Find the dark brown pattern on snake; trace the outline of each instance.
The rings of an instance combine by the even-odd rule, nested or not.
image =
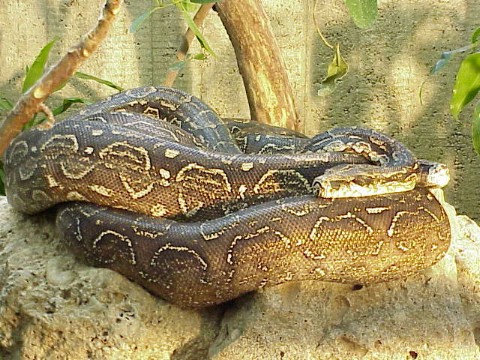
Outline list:
[[[313,279],[350,283],[373,283],[407,276],[436,263],[448,249],[451,229],[443,208],[426,187],[419,186],[409,191],[378,196],[323,199],[312,194],[312,181],[336,166],[369,169],[374,165],[380,172],[399,171],[412,175],[422,184],[422,166],[402,146],[379,134],[367,130],[349,131],[360,135],[317,146],[322,136],[336,137],[335,132],[319,136],[308,144],[297,145],[316,152],[290,155],[250,155],[241,153],[224,126],[210,109],[197,99],[180,91],[162,88],[143,88],[130,91],[94,105],[48,131],[31,130],[17,137],[7,151],[5,161],[7,194],[10,204],[23,212],[34,213],[61,202],[76,200],[89,201],[62,204],[57,216],[57,226],[76,252],[95,265],[112,268],[142,285],[155,294],[181,306],[198,307],[220,303],[261,287],[294,280]],[[179,125],[189,133],[138,114],[129,114],[127,110],[147,113]],[[392,157],[393,150],[398,151],[397,158]],[[109,208],[87,203],[91,201]],[[337,148],[325,150],[329,145]]]

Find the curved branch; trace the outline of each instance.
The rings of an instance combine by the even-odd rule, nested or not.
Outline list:
[[[226,29],[235,50],[238,65],[246,90],[252,118],[260,122],[298,130],[299,124],[294,103],[293,93],[279,49],[260,1],[256,0],[224,0],[216,3],[215,7]]]
[[[39,81],[23,94],[14,107],[0,126],[0,156],[2,156],[5,150],[12,139],[21,132],[23,127],[37,112],[41,111],[43,102],[47,99],[49,95],[68,80],[73,75],[80,65],[96,51],[100,44],[106,37],[111,26],[122,5],[122,0],[107,0],[97,24],[78,44],[69,49],[67,53],[39,79]]]

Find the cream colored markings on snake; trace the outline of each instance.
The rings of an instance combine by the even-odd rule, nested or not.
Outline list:
[[[105,197],[112,197],[114,194],[115,196],[115,191],[102,185],[99,185],[95,184],[93,185],[88,185],[88,188],[96,193]]]
[[[227,226],[223,226],[222,228],[218,229],[218,227],[212,226],[210,222],[204,222],[200,224],[200,231],[202,238],[206,241],[214,240],[217,239],[227,232],[232,229],[235,229],[240,223],[240,219],[237,217],[235,217],[235,221],[233,221]]]
[[[294,170],[268,170],[260,179],[254,187],[253,191],[257,194],[270,193],[275,193],[280,191],[284,188],[295,188],[291,185],[296,184],[300,188],[304,188],[311,192],[311,187],[307,179],[298,172]]]
[[[263,154],[276,153],[293,151],[296,147],[292,145],[290,146],[281,146],[274,144],[265,144],[260,150],[259,148],[258,154]],[[246,147],[246,143],[244,146]]]
[[[177,110],[178,108],[175,104],[165,101],[161,100],[160,103],[162,106],[168,109],[169,109],[173,112]],[[159,109],[155,109],[157,110],[157,117],[160,117],[158,110]]]
[[[331,218],[329,217],[320,217],[315,223],[308,237],[313,241],[317,241],[321,239],[322,234],[319,230],[324,222],[341,222],[342,220],[346,220],[351,223],[351,228],[358,228],[357,224],[361,226],[360,231],[365,232],[365,231],[369,234],[373,234],[374,230],[362,219],[351,212],[347,212],[346,214],[336,216]],[[349,221],[347,220],[353,220],[353,223]],[[340,231],[342,229],[337,229]]]
[[[163,179],[168,180],[171,178],[171,174],[168,170],[161,168],[163,169],[159,169],[159,174]]]
[[[151,116],[155,118],[160,118],[160,114],[159,109],[153,107],[147,106],[145,110],[144,109],[143,114]]]
[[[125,141],[110,144],[99,152],[99,156],[104,162],[106,168],[114,169],[118,172],[118,176],[124,188],[133,200],[139,199],[149,194],[154,189],[154,180],[148,181],[148,173],[151,169],[151,161],[148,152],[145,148],[133,146]],[[123,168],[130,170],[128,174],[117,171]],[[134,179],[132,173],[136,174]]]
[[[372,136],[369,136],[369,138],[370,142],[376,145],[381,149],[386,152],[388,151],[384,141],[383,141]]]
[[[153,205],[150,210],[151,215],[155,217],[161,217],[167,215],[168,213],[169,212],[167,207],[163,204],[158,203],[158,204]]]
[[[76,191],[71,191],[67,193],[66,198],[69,201],[87,201],[87,198],[82,194]]]
[[[50,196],[45,192],[41,190],[33,190],[32,193],[32,200],[38,202],[49,202],[52,200]]]
[[[40,150],[46,156],[50,156],[54,158],[57,158],[65,154],[74,154],[78,153],[79,149],[78,141],[75,135],[72,134],[68,135],[62,135],[56,134],[47,140],[43,145]],[[92,171],[96,167],[91,162],[88,157],[82,157],[73,161],[68,158],[62,159],[60,162],[60,168],[63,174],[67,179],[78,180],[83,178]]]
[[[409,216],[418,217],[419,211],[414,212],[406,211],[400,211],[395,214],[387,231],[387,235],[392,238],[396,234],[395,231],[396,228],[401,219]],[[401,251],[405,252],[405,253],[412,249],[415,245],[415,239],[406,239],[403,241],[400,239],[396,239],[394,242],[395,247]]]
[[[195,163],[191,163],[181,169],[176,176],[175,181],[179,186],[178,199],[178,203],[182,212],[186,217],[190,217],[197,213],[205,204],[203,199],[217,199],[220,201],[231,198],[230,194],[232,190],[231,185],[225,172],[221,169],[209,169]]]
[[[60,167],[64,176],[69,179],[76,180],[82,179],[94,169],[95,165],[91,164],[87,158],[79,158],[76,162],[68,161],[64,161],[60,162]]]
[[[179,151],[172,149],[166,149],[165,152],[165,157],[168,158],[173,159],[177,157],[180,154]]]
[[[20,141],[15,143],[13,147],[12,152],[8,161],[14,164],[19,160],[23,159],[27,156],[29,149],[28,144],[24,141]],[[31,178],[35,172],[37,168],[37,166],[35,162],[27,160],[25,163],[17,165],[18,167],[18,171],[21,181],[25,181]]]
[[[255,164],[248,162],[250,163],[242,163],[241,166],[242,171],[245,171],[246,172],[252,169],[253,169],[254,165]]]
[[[13,144],[11,150],[10,157],[9,155],[8,161],[12,163],[16,163],[16,160],[20,158],[21,159],[28,155],[29,149],[29,147],[26,141],[18,141],[14,143]]]
[[[334,249],[338,247],[333,242],[341,242],[347,240],[342,238],[342,232],[348,228],[350,233],[373,234],[375,230],[363,219],[349,212],[342,215],[338,215],[331,217],[322,216],[317,219],[308,236],[309,239],[314,242],[322,241],[323,237],[328,238],[330,246]],[[353,260],[362,256],[375,255],[379,254],[384,243],[382,240],[375,244],[371,244],[373,248],[367,244],[362,247],[357,245],[351,244],[344,249],[345,253],[349,255]],[[327,258],[329,250],[325,248],[325,253],[315,253],[310,250],[303,251],[305,258],[313,260],[321,260]],[[338,224],[338,226],[327,229],[323,228],[323,223]],[[324,274],[324,270],[319,267],[314,270],[320,275]]]
[[[245,198],[245,194],[248,189],[248,188],[245,184],[241,184],[238,189],[239,197],[240,199],[244,200]]]
[[[381,206],[383,207],[374,207],[370,208],[370,207],[365,208],[365,211],[369,214],[379,214],[386,211],[391,210],[391,207],[385,207]]]
[[[313,205],[305,204],[301,207],[291,208],[287,206],[282,206],[282,211],[300,218],[300,217],[308,215],[312,212],[313,208]],[[320,208],[325,208],[329,206],[326,204],[315,204],[315,207]]]
[[[75,154],[78,151],[79,147],[77,139],[75,135],[64,135],[54,134],[45,142],[41,148],[42,153],[48,151],[58,156],[62,154],[62,153],[66,151],[70,151]]]
[[[208,268],[207,262],[194,250],[188,247],[172,245],[171,243],[167,243],[156,251],[149,263],[150,267],[152,268],[154,273],[156,268],[163,266],[163,265],[157,261],[161,258],[164,252],[171,251],[182,253],[194,259],[196,263],[199,263],[203,272],[206,272]],[[151,274],[147,273],[143,273],[147,280],[151,282],[158,282],[159,279],[153,278]],[[204,279],[200,278],[198,279],[201,283],[205,283]],[[168,283],[165,287],[169,290],[170,286]],[[178,259],[176,264],[179,264]]]
[[[106,259],[102,257],[101,259],[97,258],[97,261],[100,261],[106,264],[110,264],[114,262],[117,257],[122,257],[126,259],[131,265],[136,265],[137,261],[136,258],[135,251],[132,245],[132,241],[124,235],[112,230],[107,230],[100,233],[97,238],[93,242],[93,249],[104,246],[103,243],[109,243],[109,237],[115,238],[111,241],[114,242],[119,241],[126,246],[126,249],[117,249],[110,259]]]
[[[406,227],[409,227],[408,218],[418,221],[422,219],[422,215],[432,218],[436,224],[441,220],[430,211],[424,207],[420,206],[417,211],[398,211],[394,216],[391,221],[390,225],[387,231],[387,235],[392,238],[396,233],[396,229],[401,220],[405,219]],[[415,239],[405,239],[405,241],[401,241],[399,240],[395,241],[395,246],[400,250],[405,252],[410,251],[412,247],[416,245]],[[411,245],[407,245],[408,242]]]
[[[137,219],[132,226],[133,231],[138,235],[146,237],[153,240],[159,237],[160,236],[164,236],[170,230],[171,226],[171,224],[166,224],[162,229],[162,231],[150,232],[143,229],[142,228],[141,224],[138,223],[138,219]]]
[[[45,177],[47,181],[47,184],[49,188],[56,188],[63,189],[63,187],[60,182],[57,182],[57,181],[53,175],[49,174],[48,173]],[[23,178],[22,180],[24,180]]]
[[[248,242],[250,241],[255,242],[255,239],[262,236],[264,237],[268,237],[272,244],[277,244],[282,243],[285,249],[290,249],[294,243],[292,239],[280,231],[277,230],[268,225],[264,225],[246,234],[238,235],[233,238],[227,251],[226,262],[232,267],[228,274],[227,283],[232,282],[235,275],[238,271],[241,271],[241,263],[237,263],[235,256],[235,248],[244,242]],[[267,276],[270,269],[266,264],[262,264],[261,258],[257,258],[258,263],[257,268],[265,273],[265,278],[263,278],[259,285],[259,289],[263,287],[269,282]],[[247,276],[241,276],[240,285],[250,282],[250,278]],[[246,259],[241,259],[242,263],[246,263]]]

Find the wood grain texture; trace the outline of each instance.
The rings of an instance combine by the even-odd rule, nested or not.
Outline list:
[[[216,5],[220,17],[227,31],[234,48],[240,73],[244,82],[252,118],[259,122],[295,130],[300,128],[297,117],[293,93],[279,49],[268,19],[261,2],[254,0],[237,1],[233,0],[225,0]]]

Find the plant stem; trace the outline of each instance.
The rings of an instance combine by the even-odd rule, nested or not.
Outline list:
[[[189,28],[188,28],[183,38],[182,43],[177,51],[176,56],[178,61],[184,61],[186,57],[189,50],[191,44],[195,36],[193,31]],[[197,12],[193,20],[198,28],[202,25],[206,17],[210,11],[214,4],[215,3],[208,3],[202,5]],[[179,72],[179,68],[173,68],[168,70],[165,81],[164,82],[164,86],[172,87],[176,79]]]
[[[20,132],[25,124],[37,113],[42,110],[42,104],[52,92],[67,81],[71,77],[84,61],[96,51],[100,44],[106,37],[111,26],[122,5],[122,0],[107,0],[104,6],[100,17],[95,27],[90,31],[84,37],[80,42],[68,50],[66,54],[40,78],[38,82],[22,95],[12,110],[0,126],[0,157],[1,157],[11,140]]]

